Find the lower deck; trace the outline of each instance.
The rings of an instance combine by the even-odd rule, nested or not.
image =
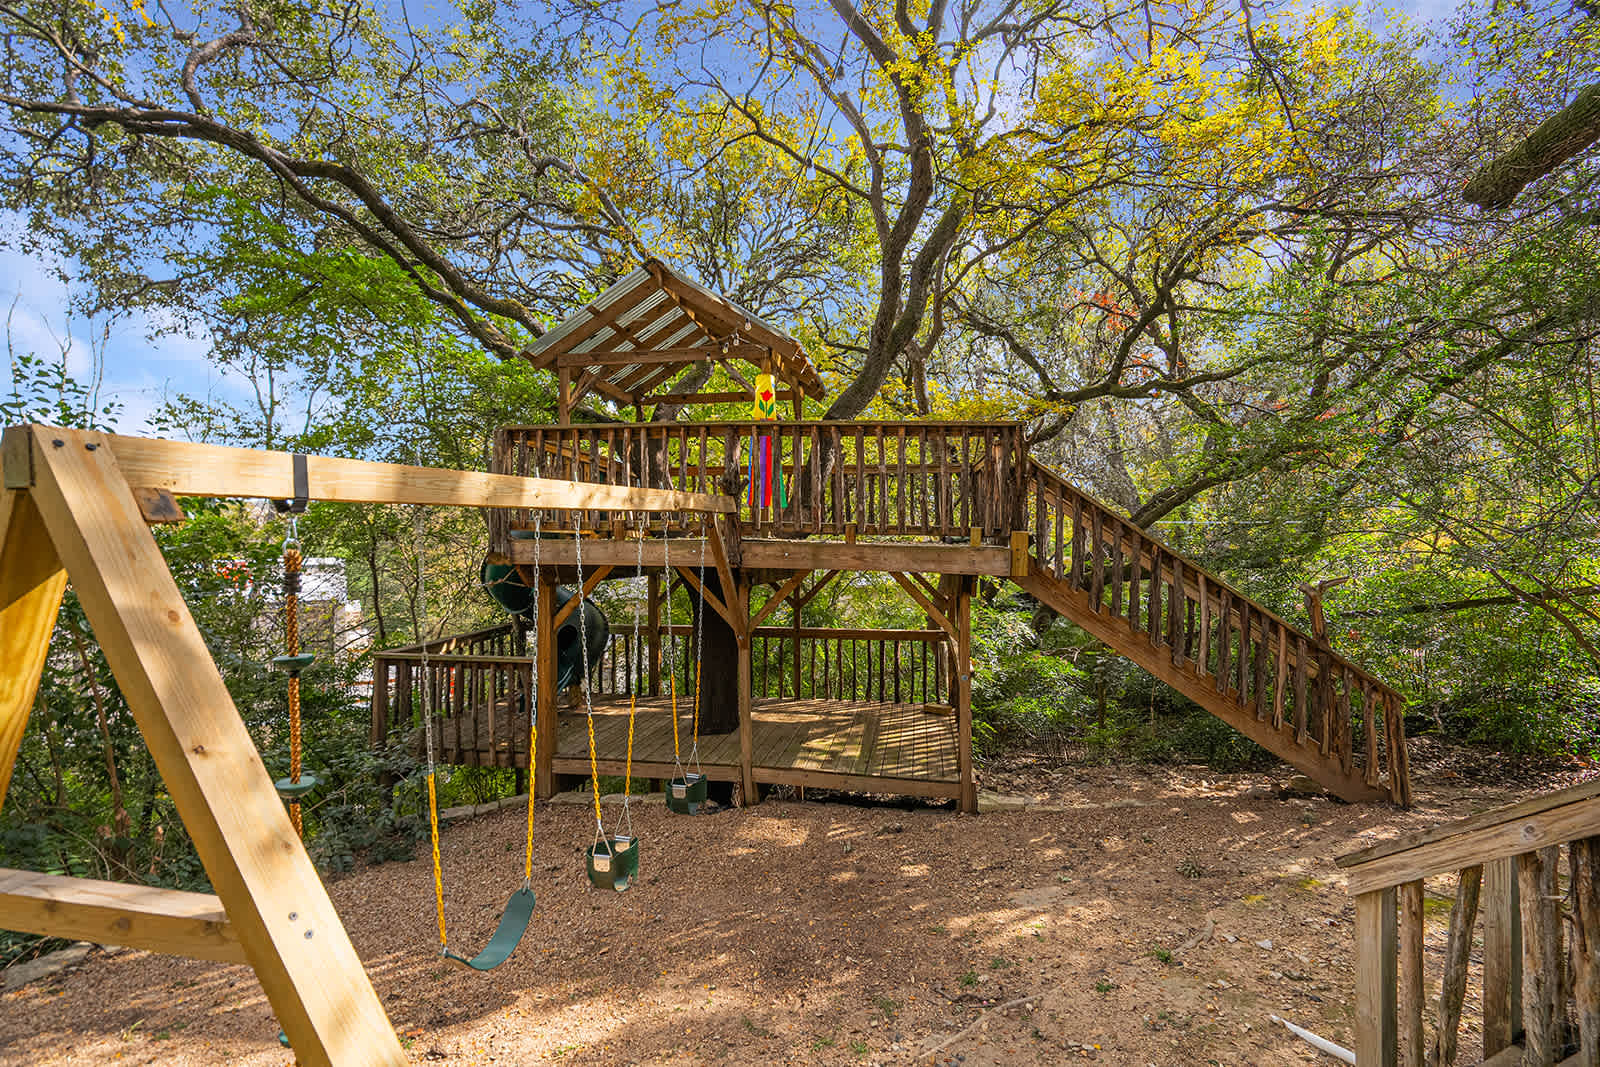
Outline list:
[[[946,705],[757,697],[752,714],[752,765],[755,782],[932,797],[960,797],[957,719]],[[465,710],[440,724],[441,754],[446,762],[469,765],[526,767],[527,759],[526,717],[501,709],[480,727],[475,713]],[[667,697],[641,697],[634,716],[632,774],[639,778],[667,778],[675,773],[671,702]],[[627,697],[597,697],[594,706],[594,737],[599,774],[620,777],[627,768],[629,704]],[[559,775],[589,775],[590,763],[586,717],[574,708],[561,709],[552,771]],[[740,734],[736,731],[699,737],[698,768],[713,780],[739,781],[741,762]],[[692,770],[693,726],[688,701],[680,700],[678,749],[683,764]]]

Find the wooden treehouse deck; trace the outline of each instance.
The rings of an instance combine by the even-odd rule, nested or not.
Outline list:
[[[525,582],[553,583],[574,583],[581,565],[586,590],[608,578],[629,578],[639,563],[652,574],[650,648],[612,651],[611,663],[648,664],[639,691],[660,694],[660,640],[675,629],[659,619],[661,599],[679,585],[698,595],[703,565],[711,620],[731,633],[724,671],[740,678],[739,766],[749,794],[757,781],[760,712],[768,698],[951,706],[963,806],[976,806],[971,763],[970,600],[977,574],[1005,579],[1346,800],[1410,802],[1401,695],[1334,650],[1322,625],[1305,632],[1032,459],[1020,425],[1009,423],[783,421],[622,424],[510,427],[497,434],[494,471],[596,484],[733,495],[737,512],[710,519],[697,512],[626,513],[594,509],[499,509],[489,512],[492,558],[516,567]],[[812,630],[800,626],[800,612],[811,597],[841,572],[888,573],[928,622],[925,631]],[[380,655],[374,695],[374,740],[409,720],[395,705],[420,649]],[[746,492],[751,443],[765,436],[788,489],[783,506],[758,506]],[[898,634],[915,634],[927,694],[906,697],[894,681],[903,675]],[[528,658],[470,659],[485,650],[435,643],[430,652],[513,671]],[[867,747],[853,758],[869,780],[882,769]],[[779,653],[781,685],[768,678],[774,641],[791,645]],[[481,694],[452,709],[458,715],[484,706]],[[539,765],[548,771],[564,752],[552,748]],[[547,692],[539,702],[552,716],[556,695]],[[614,678],[600,692],[623,692]]]
[[[960,788],[955,717],[950,707],[808,698],[758,698],[753,705],[753,764],[756,783],[833,788],[935,797],[956,797]],[[503,699],[492,717],[472,710],[441,722],[438,751],[444,762],[454,765],[528,767],[527,712],[513,713]],[[632,772],[635,778],[666,778],[676,773],[670,697],[642,697],[635,712]],[[594,721],[598,770],[602,775],[621,776],[627,767],[629,700],[624,696],[601,696],[594,701]],[[587,776],[590,771],[587,724],[581,711],[565,707],[560,713],[552,771],[559,775]],[[742,748],[738,732],[700,736],[698,767],[712,780],[739,781]],[[682,765],[692,770],[692,714],[680,699],[679,744]],[[420,755],[421,737],[412,740]]]

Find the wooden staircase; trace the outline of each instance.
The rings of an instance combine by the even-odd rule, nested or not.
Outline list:
[[[1025,495],[1015,528],[1030,541],[1026,569],[1016,560],[1012,578],[1023,590],[1348,802],[1386,800],[1408,805],[1411,796],[1399,694],[1316,638],[1296,628],[1030,458],[1024,467]]]

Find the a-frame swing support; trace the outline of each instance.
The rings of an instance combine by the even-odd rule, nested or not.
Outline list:
[[[7,428],[0,448],[5,484],[0,500],[0,801],[5,794],[41,674],[68,576],[216,891],[216,897],[0,871],[0,927],[78,937],[102,929],[106,941],[211,959],[242,958],[251,965],[302,1064],[383,1065],[407,1062],[382,1006],[281,802],[140,509],[134,490],[163,490],[175,495],[286,498],[296,494],[291,454],[153,440],[35,425]],[[311,499],[460,506],[732,511],[730,498],[308,456],[306,489]]]

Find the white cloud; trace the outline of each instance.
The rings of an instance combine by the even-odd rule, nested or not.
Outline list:
[[[236,376],[223,374],[210,360],[211,340],[203,331],[191,332],[170,313],[139,310],[108,318],[87,319],[72,312],[70,284],[61,277],[72,275],[71,267],[11,249],[0,249],[0,310],[9,313],[9,341],[18,354],[33,353],[52,358],[66,349],[68,373],[87,384],[99,372],[101,401],[114,400],[122,404],[116,428],[133,432],[147,428],[149,418],[166,396],[179,392],[227,398],[245,396],[248,387]],[[14,214],[0,213],[0,230],[16,230],[23,222]],[[7,365],[0,377],[0,387],[9,388],[11,372]]]

